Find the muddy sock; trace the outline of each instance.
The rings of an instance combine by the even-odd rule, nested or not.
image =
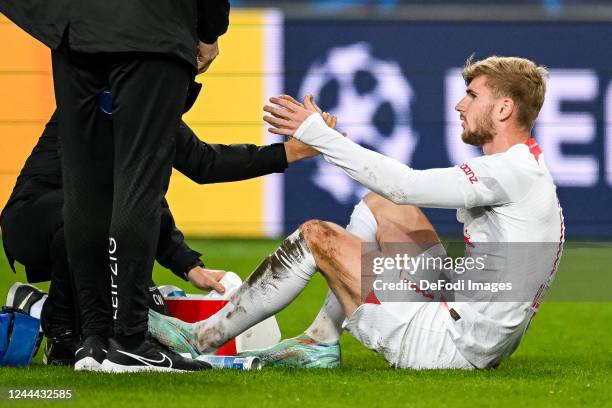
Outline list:
[[[338,341],[343,331],[342,328],[342,324],[346,317],[341,305],[332,291],[328,290],[323,306],[315,319],[304,333],[309,337],[314,340],[321,343],[333,343]]]
[[[315,261],[300,231],[296,230],[281,245],[273,254],[269,255],[245,281],[229,299],[229,303],[223,307],[220,311],[208,319],[196,324],[196,332],[198,336],[198,347],[203,353],[212,352],[232,338],[287,306],[290,302],[298,296],[316,271]]]
[[[342,325],[346,317],[341,305],[332,291],[328,290],[323,306],[315,319],[304,333],[312,339],[322,343],[332,343],[338,341],[343,331]],[[346,229],[353,234],[365,242],[376,242],[377,222],[370,208],[361,200],[355,207],[351,216],[350,221]]]

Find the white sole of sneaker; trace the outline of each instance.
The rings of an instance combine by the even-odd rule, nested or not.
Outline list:
[[[105,359],[101,365],[99,371],[107,373],[112,373],[117,374],[124,373],[147,372],[161,372],[184,373],[191,371],[180,370],[167,367],[149,366],[128,366],[117,364]]]
[[[101,364],[93,358],[91,357],[87,357],[82,359],[75,362],[74,369],[76,371],[101,371]]]

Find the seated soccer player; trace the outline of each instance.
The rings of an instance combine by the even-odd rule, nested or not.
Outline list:
[[[347,230],[328,222],[313,220],[305,223],[287,238],[275,252],[269,255],[233,295],[226,306],[209,319],[191,324],[150,312],[150,331],[162,342],[176,349],[209,353],[246,329],[282,309],[298,296],[315,272],[320,271],[328,283],[330,291],[321,311],[309,329],[301,337],[284,341],[268,352],[271,361],[278,355],[288,360],[299,349],[304,357],[338,353],[336,344],[342,330],[346,329],[365,346],[378,352],[395,368],[453,368],[466,369],[495,367],[516,350],[556,273],[564,240],[563,218],[552,177],[546,167],[544,157],[530,133],[544,100],[546,70],[523,58],[491,57],[477,62],[468,61],[462,71],[467,87],[465,97],[455,105],[463,125],[462,141],[481,147],[484,155],[459,166],[437,169],[417,170],[353,143],[325,124],[310,97],[301,105],[286,98],[271,98],[274,105],[265,108],[272,132],[294,137],[318,150],[332,164],[338,166],[379,196],[370,196],[357,206]],[[432,296],[412,284],[401,301],[383,301],[387,294],[372,282],[372,268],[362,262],[362,244],[377,241],[383,254],[386,242],[397,242],[421,248],[423,257],[445,257],[433,228],[417,207],[456,208],[458,220],[464,224],[465,261],[481,259],[482,266],[468,275],[482,287],[496,287],[508,278],[515,287],[508,293],[496,290],[452,291]],[[462,270],[451,268],[442,275],[450,283],[462,282]],[[398,270],[394,277],[398,284],[411,279],[404,270]]]
[[[63,201],[62,178],[58,146],[57,119],[54,113],[22,169],[11,195],[0,216],[4,248],[12,268],[15,260],[24,264],[29,283],[51,281],[48,297],[32,285],[14,284],[8,296],[8,303],[41,317],[41,326],[47,338],[44,361],[48,364],[73,364],[80,331],[79,312],[95,316],[94,325],[83,327],[83,333],[107,333],[97,337],[98,344],[85,348],[76,357],[77,369],[92,369],[104,359],[103,349],[112,326],[110,300],[110,288],[95,288],[96,294],[88,293],[74,294],[64,241],[62,205]],[[198,184],[237,181],[285,170],[290,163],[318,153],[296,140],[261,147],[247,144],[222,145],[202,143],[186,124],[182,123],[176,137],[176,154],[174,167]],[[162,208],[162,215],[156,260],[184,280],[188,280],[198,289],[224,291],[219,283],[225,272],[206,269],[200,258],[201,254],[193,250],[185,243],[183,234],[177,228],[167,203],[164,199],[160,204]],[[149,306],[161,313],[165,308],[154,295],[158,293],[155,285],[150,283]],[[200,89],[194,82],[185,110],[189,110]],[[112,117],[100,112],[106,119],[105,123],[112,127]],[[103,304],[99,303],[100,292],[109,295]],[[333,127],[335,118],[326,116]]]

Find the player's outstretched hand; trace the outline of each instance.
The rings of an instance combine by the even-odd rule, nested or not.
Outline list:
[[[302,159],[313,157],[319,154],[319,152],[311,147],[294,138],[289,135],[287,142],[285,142],[285,148],[287,160],[289,164]],[[321,110],[313,101],[313,105],[318,113],[321,114],[324,120],[329,127],[335,129],[337,122],[337,117]],[[291,95],[282,95],[277,98],[284,99],[304,108],[304,104],[296,100]]]
[[[323,111],[316,103],[313,97],[310,95],[312,97],[311,101],[313,106],[318,113],[321,114],[325,122],[330,128],[335,129],[337,124],[337,117],[328,113]],[[295,100],[292,96],[288,95],[282,95],[277,98],[288,100],[304,108],[304,103]],[[308,96],[308,94],[305,98],[305,101]]]
[[[198,266],[193,268],[188,272],[187,277],[194,287],[198,288],[198,289],[207,291],[214,290],[221,294],[225,292],[225,288],[219,283],[225,274],[226,271],[206,269]]]
[[[292,98],[291,99],[278,97],[273,97],[269,100],[276,106],[264,105],[264,111],[272,115],[266,115],[262,118],[273,127],[268,130],[272,133],[287,136],[293,136],[295,132],[299,127],[311,114],[320,112],[314,103],[314,99],[312,95],[306,95],[303,105]]]

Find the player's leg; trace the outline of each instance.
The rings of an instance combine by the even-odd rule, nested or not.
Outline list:
[[[340,349],[339,340],[343,330],[342,325],[346,317],[345,313],[334,292],[329,288],[322,307],[309,327],[302,334],[292,338],[285,339],[271,347],[263,349],[242,351],[241,355],[250,356],[257,356],[268,365],[284,367],[305,368],[332,368],[340,365]],[[354,207],[346,230],[365,242],[375,242],[378,225],[373,213],[363,200]]]
[[[406,243],[419,245],[423,251],[432,246],[439,243],[439,238],[434,228],[423,212],[417,206],[407,205],[397,205],[377,194],[373,193],[369,193],[363,200],[371,211],[377,222],[376,240],[379,244],[390,243]]]
[[[359,272],[360,240],[338,226],[320,221],[308,221],[286,239],[277,250],[265,259],[229,299],[229,303],[212,317],[204,321],[191,325],[172,318],[167,318],[153,313],[149,321],[149,331],[163,343],[178,346],[172,341],[183,339],[181,347],[194,353],[213,351],[235,336],[287,306],[300,293],[317,270],[314,255],[322,259],[322,255],[311,252],[309,239],[315,236],[315,231],[323,228],[332,230],[335,238],[324,241],[330,246],[316,245],[317,251],[322,247],[325,251],[338,254],[336,262],[343,272],[349,270],[354,277],[347,277],[348,281],[359,283]],[[345,292],[336,295],[340,300],[347,302],[346,309],[355,308],[359,299]],[[358,293],[358,287],[352,291]]]
[[[304,224],[282,244],[280,248],[266,259],[230,299],[230,303],[212,317],[193,326],[178,321],[157,316],[151,319],[149,329],[163,342],[168,342],[175,331],[180,332],[182,338],[187,340],[183,345],[185,349],[191,348],[192,353],[196,351],[209,352],[217,348],[241,332],[285,307],[298,295],[318,268],[325,277],[330,287],[341,306],[345,316],[351,315],[361,303],[361,240],[340,227],[331,223],[314,220]]]
[[[474,369],[472,365],[459,353],[446,327],[446,323],[449,313],[443,304],[423,295],[429,294],[410,291],[397,299],[382,293],[383,304],[377,301],[365,302],[347,319],[345,328],[362,344],[380,354],[394,367],[422,369],[445,368]],[[399,252],[414,256],[424,254],[435,257],[446,257],[445,252],[432,225],[420,209],[413,206],[398,206],[375,194],[369,194],[364,200],[375,216],[378,225],[376,234],[382,253],[386,256]],[[437,280],[439,271],[425,268],[414,271],[416,278]]]
[[[374,193],[369,193],[355,206],[346,229],[364,242],[393,243],[412,243],[416,241],[423,242],[439,242],[437,235],[432,225],[419,208],[408,205],[397,205]],[[342,325],[345,315],[333,292],[330,290],[318,315],[308,329],[304,332],[308,338],[320,343],[333,343],[338,341],[342,332]]]
[[[307,368],[316,367],[330,368],[335,367],[340,363],[340,350],[339,341],[346,315],[334,293],[330,288],[321,309],[312,323],[304,333],[296,337],[283,340],[278,344],[266,349],[250,350],[240,354],[258,356],[268,365],[287,367]],[[399,206],[374,193],[370,193],[355,206],[346,229],[364,242],[372,243],[377,242],[384,247],[386,243],[406,243],[409,248],[415,241],[424,242],[437,242],[437,236],[430,223],[421,211],[413,206]],[[423,245],[414,245],[416,249]]]
[[[299,230],[287,238],[277,251],[264,260],[261,264],[230,299],[230,303],[211,318],[195,326],[154,314],[150,318],[149,329],[162,343],[180,347],[182,351],[190,351],[195,354],[199,351],[210,352],[241,332],[285,307],[298,295],[318,268],[322,271],[335,295],[334,299],[341,305],[342,316],[352,313],[360,304],[360,285],[361,241],[355,236],[333,224],[320,221],[309,221],[301,226]]]

